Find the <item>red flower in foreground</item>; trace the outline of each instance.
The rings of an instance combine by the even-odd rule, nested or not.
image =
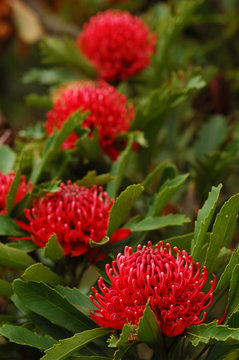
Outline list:
[[[117,81],[126,79],[140,71],[150,64],[150,56],[155,50],[156,35],[150,32],[147,25],[139,18],[127,12],[108,10],[90,18],[89,23],[85,24],[81,33],[77,40],[77,44],[87,58],[91,60],[98,70],[100,78],[110,81]]]
[[[0,214],[6,215],[6,197],[8,193],[13,180],[15,176],[15,172],[11,172],[7,175],[3,175],[5,174],[0,173]],[[31,183],[27,184],[26,181],[25,176],[22,175],[19,183],[17,192],[14,204],[18,203],[26,194],[28,192],[32,190],[32,185]]]
[[[25,215],[29,221],[29,225],[21,224],[24,229],[32,233],[34,243],[40,247],[44,247],[53,233],[57,234],[57,239],[64,251],[65,255],[78,256],[88,251],[91,258],[92,262],[96,262],[102,258],[102,251],[95,253],[91,255],[91,251],[89,241],[100,242],[106,235],[109,217],[109,212],[114,200],[110,200],[106,192],[101,187],[93,186],[91,189],[76,185],[72,185],[69,180],[67,185],[61,183],[60,190],[52,194],[48,194],[39,200],[34,200],[32,209],[25,209]],[[112,242],[121,240],[121,228],[113,237]],[[125,234],[125,237],[130,234]]]
[[[181,334],[186,327],[199,324],[204,321],[207,312],[204,312],[201,321],[199,318],[200,313],[211,304],[213,296],[212,293],[216,284],[216,278],[210,282],[211,286],[210,290],[206,294],[201,290],[206,282],[208,273],[205,266],[200,275],[200,263],[194,264],[191,256],[185,251],[179,251],[175,246],[176,258],[172,255],[170,244],[167,244],[165,249],[162,242],[153,249],[149,241],[148,247],[139,245],[136,252],[132,253],[132,248],[125,246],[124,255],[118,254],[116,261],[112,261],[112,269],[108,263],[106,266],[106,272],[113,286],[106,285],[101,277],[98,281],[100,292],[93,288],[96,302],[91,294],[91,300],[99,309],[90,314],[92,318],[99,326],[106,327],[111,327],[115,329],[122,329],[123,325],[128,322],[137,325],[140,317],[142,317],[144,309],[148,299],[151,308],[154,312],[163,333],[167,336],[175,336]]]
[[[133,105],[130,105],[127,109],[127,104],[126,97],[116,91],[114,87],[104,82],[99,82],[97,86],[92,83],[83,82],[68,86],[57,98],[53,106],[53,109],[47,113],[47,121],[45,125],[45,128],[48,135],[52,135],[55,129],[60,129],[70,114],[80,109],[83,111],[89,111],[90,113],[85,119],[82,124],[82,127],[92,130],[90,136],[95,128],[98,130],[99,142],[103,152],[107,154],[112,160],[116,160],[120,150],[117,147],[117,140],[116,138],[118,134],[126,133],[129,129],[130,121],[134,115]],[[72,133],[66,140],[63,145],[63,148],[73,148],[78,138],[76,133]]]

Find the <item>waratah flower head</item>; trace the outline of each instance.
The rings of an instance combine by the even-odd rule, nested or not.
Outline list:
[[[99,291],[92,287],[95,298],[91,295],[91,299],[98,309],[91,313],[91,318],[95,320],[98,325],[104,327],[111,327],[115,329],[122,329],[123,325],[128,322],[137,325],[140,317],[142,317],[147,301],[149,300],[149,304],[155,315],[162,331],[167,336],[175,336],[181,334],[186,327],[199,324],[205,320],[206,312],[203,313],[201,321],[199,318],[200,313],[211,304],[213,296],[212,293],[216,284],[216,278],[212,281],[210,290],[206,293],[202,292],[202,288],[206,282],[208,273],[205,266],[201,272],[199,263],[194,264],[191,256],[185,251],[180,251],[175,247],[176,258],[174,257],[169,244],[164,248],[162,242],[153,249],[149,241],[148,247],[139,245],[136,252],[132,252],[132,248],[125,246],[124,255],[118,254],[116,261],[112,261],[112,269],[108,263],[106,266],[106,272],[112,284],[111,286],[105,284],[101,277],[98,281]]]
[[[155,46],[156,38],[155,34],[150,32],[148,26],[139,18],[127,12],[110,10],[98,14],[90,19],[88,23],[84,25],[83,30],[77,40],[77,44],[86,57],[91,60],[98,70],[100,78],[109,81],[118,81],[126,79],[139,72],[150,64],[150,56],[155,50]]]
[[[100,242],[106,235],[109,218],[109,212],[113,202],[102,188],[95,185],[91,188],[79,186],[68,181],[67,185],[61,183],[60,190],[52,194],[48,194],[39,200],[34,200],[32,209],[25,209],[25,213],[26,217],[29,221],[29,225],[22,226],[32,234],[34,243],[40,247],[44,247],[53,233],[57,234],[57,239],[64,251],[65,255],[78,256],[85,253],[90,250],[90,240],[96,242]],[[113,241],[121,240],[116,237]]]
[[[127,106],[127,100],[125,96],[116,91],[114,87],[102,81],[96,85],[90,82],[75,83],[70,85],[63,90],[54,102],[53,107],[47,114],[47,120],[45,124],[45,128],[48,135],[51,135],[55,129],[60,129],[70,114],[80,109],[83,111],[89,111],[89,115],[83,120],[82,127],[87,128],[91,131],[89,136],[93,136],[93,130],[97,128],[99,141],[102,151],[108,155],[112,160],[116,160],[119,153],[117,135],[127,133],[130,125],[130,121],[134,115],[133,105]],[[78,138],[76,133],[72,133],[63,144],[63,148],[73,148]]]
[[[0,173],[0,214],[6,215],[6,198],[13,180],[14,180],[15,176],[15,172],[11,172],[7,175],[3,175],[5,174]],[[26,194],[28,192],[32,190],[32,184],[30,183],[27,184],[26,181],[25,176],[22,175],[20,181],[15,199],[14,204],[18,203]]]

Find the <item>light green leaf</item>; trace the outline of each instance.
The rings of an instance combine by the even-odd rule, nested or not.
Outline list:
[[[45,283],[53,286],[58,285],[63,283],[63,279],[52,271],[51,269],[41,263],[36,263],[27,268],[22,275],[22,277],[26,278],[28,280],[39,282],[43,282]]]
[[[57,240],[57,238],[56,234],[53,234],[49,239],[43,251],[44,256],[50,259],[55,262],[61,260],[65,255],[64,256],[64,251],[60,244]]]
[[[136,339],[135,341],[129,341],[130,336],[134,334],[135,332],[135,326],[133,326],[129,324],[125,324],[121,332],[120,337],[116,344],[116,345],[118,348],[115,352],[113,358],[113,360],[121,360],[130,347],[136,343]]]
[[[137,223],[134,223],[127,227],[128,228],[133,232],[142,231],[150,231],[158,229],[169,226],[178,226],[190,221],[190,219],[184,215],[178,214],[169,214],[169,215],[158,217],[147,217],[141,221]]]
[[[43,58],[43,63],[53,64],[57,64],[67,66],[75,69],[81,72],[86,76],[96,78],[96,71],[87,58],[82,54],[80,50],[77,46],[74,40],[68,38],[60,39],[56,37],[51,36],[45,36],[42,41],[40,45],[41,51]]]
[[[11,342],[36,348],[45,350],[51,347],[56,343],[53,339],[46,335],[41,335],[39,334],[22,327],[14,325],[3,325],[0,329],[0,334],[5,337],[9,339]]]
[[[215,290],[214,291],[215,294],[221,291],[227,289],[225,288],[229,287],[230,281],[232,274],[232,272],[236,265],[239,264],[239,248],[237,248],[232,254],[230,259],[227,265],[218,282]]]
[[[28,255],[24,252],[20,250],[12,248],[8,246],[1,243],[0,244],[0,264],[3,265],[15,268],[15,269],[19,269],[23,270],[34,263],[34,260]]]
[[[87,344],[92,341],[100,337],[104,336],[112,331],[112,329],[104,328],[95,328],[97,329],[87,330],[76,334],[72,337],[62,340],[60,340],[58,344],[54,345],[51,349],[46,350],[45,355],[40,359],[43,360],[62,360],[66,359],[76,351],[81,349],[82,348]]]
[[[29,234],[22,230],[16,223],[13,219],[7,216],[0,214],[0,236],[12,236],[17,237],[17,236],[21,237],[29,235]]]
[[[211,191],[208,196],[208,197],[203,206],[199,211],[198,214],[195,224],[194,236],[191,247],[191,254],[195,262],[197,262],[201,251],[202,246],[205,244],[206,235],[214,213],[216,208],[216,206],[222,186],[220,183],[217,187],[212,187]]]
[[[16,158],[16,154],[10,147],[3,145],[1,146],[0,147],[0,170],[3,174],[7,174],[9,172],[13,170],[14,163]]]
[[[4,280],[1,280],[0,278],[0,296],[2,296],[7,297],[7,298],[11,296],[13,292],[12,287],[12,285],[8,282]]]
[[[19,240],[14,242],[8,243],[8,246],[13,248],[21,250],[27,253],[31,252],[37,249],[37,247],[35,243],[30,240]]]
[[[135,202],[141,194],[144,189],[142,185],[138,184],[134,184],[127,187],[117,198],[114,203],[111,209],[108,227],[107,234],[109,237],[116,231],[123,221],[128,214]]]
[[[189,175],[190,174],[186,174],[184,175],[180,175],[172,179],[168,179],[162,186],[159,191],[156,195],[149,215],[155,216],[159,215],[162,210],[168,202],[171,197],[180,189],[187,179]]]
[[[56,151],[60,148],[61,145],[69,135],[73,132],[77,125],[81,125],[82,121],[83,121],[87,114],[86,113],[82,114],[80,110],[78,110],[69,116],[67,120],[64,123],[61,129],[48,139],[45,145],[45,147],[43,155],[39,165],[36,169],[32,174],[30,180],[34,183],[32,184],[36,184],[47,164]]]
[[[239,207],[239,194],[232,196],[229,200],[225,202],[220,211],[217,215],[215,220],[210,238],[209,246],[208,248],[204,265],[207,266],[208,272],[212,272],[215,260],[215,254],[217,254],[223,246],[227,247],[230,243],[232,239],[233,234],[230,227],[234,227],[235,221],[238,215]]]
[[[121,184],[124,173],[130,154],[135,135],[134,133],[130,133],[128,143],[126,147],[121,153],[118,158],[113,164],[110,174],[114,179],[114,180],[110,182],[107,186],[107,194],[108,192],[110,198],[115,198],[117,195],[119,188]]]
[[[25,98],[26,104],[29,106],[35,107],[42,108],[50,109],[52,106],[52,102],[53,104],[51,97],[48,95],[41,95],[33,93],[28,95]]]
[[[208,324],[203,324],[187,328],[185,331],[187,338],[192,344],[192,345],[196,347],[200,344],[210,344],[208,345],[222,343],[226,345],[232,345],[239,344],[239,329],[232,329],[225,325],[217,325],[217,320]]]
[[[100,247],[108,243],[110,239],[108,236],[105,236],[100,242],[96,242],[92,240],[89,241],[89,244],[91,248],[95,248]]]
[[[94,185],[98,185],[101,186],[106,184],[114,179],[109,173],[97,175],[96,170],[91,170],[93,171],[89,171],[82,179],[76,181],[75,183],[80,186],[84,186],[90,188]]]
[[[14,280],[13,287],[14,291],[21,301],[22,300],[24,302],[24,306],[33,312],[43,317],[54,324],[62,327],[72,332],[77,332],[92,328],[95,325],[93,321],[73,305],[63,296],[54,289],[45,284],[41,283],[33,282],[24,282],[20,280]]]

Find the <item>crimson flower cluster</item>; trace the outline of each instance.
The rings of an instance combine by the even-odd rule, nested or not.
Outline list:
[[[210,282],[211,286],[210,290],[206,294],[201,290],[206,282],[208,273],[205,266],[200,274],[200,263],[194,264],[191,256],[185,251],[181,251],[174,247],[176,254],[176,259],[172,254],[171,248],[169,243],[164,249],[162,242],[153,249],[149,241],[148,247],[139,245],[136,252],[132,252],[132,248],[125,246],[124,255],[118,254],[116,261],[112,261],[112,269],[108,263],[106,266],[106,272],[112,284],[111,286],[105,284],[102,277],[98,281],[99,291],[92,287],[95,298],[91,295],[91,300],[98,309],[91,313],[91,317],[99,326],[106,327],[111,327],[115,329],[122,329],[123,325],[128,322],[137,325],[140,317],[142,317],[147,301],[149,300],[149,304],[155,315],[162,331],[167,336],[175,336],[181,334],[186,327],[199,324],[205,320],[206,312],[203,313],[201,321],[199,318],[200,313],[211,304],[216,283],[216,278]]]
[[[127,12],[108,10],[90,18],[88,23],[84,25],[83,30],[77,40],[77,44],[86,57],[91,60],[98,70],[100,78],[109,81],[118,81],[126,79],[139,72],[150,64],[150,56],[155,50],[155,46],[156,38],[155,34],[150,32],[148,26],[139,18]]]
[[[0,174],[0,214],[6,215],[7,214],[6,209],[6,198],[13,180],[14,180],[15,176],[15,172],[11,172],[7,174],[9,175],[5,175],[1,173]],[[25,176],[22,175],[20,181],[15,199],[14,204],[18,203],[26,194],[32,190],[32,185],[33,184],[29,183],[27,185]]]
[[[127,106],[127,99],[112,86],[102,81],[96,85],[89,82],[75,83],[66,87],[56,99],[51,110],[47,114],[47,120],[45,124],[45,128],[48,135],[52,135],[55,129],[60,129],[70,114],[80,109],[83,111],[89,111],[90,113],[82,123],[82,127],[87,128],[91,130],[90,136],[92,136],[94,128],[98,130],[99,141],[102,151],[108,155],[112,160],[116,160],[119,153],[117,135],[125,133],[129,130],[130,121],[134,116],[134,110],[133,105]],[[78,138],[77,133],[71,133],[63,144],[63,148],[73,148]]]
[[[90,249],[90,240],[96,242],[100,242],[106,235],[109,218],[109,212],[112,206],[113,202],[102,188],[95,185],[91,189],[73,184],[72,185],[70,179],[67,184],[61,183],[60,190],[52,194],[48,194],[39,200],[34,200],[32,209],[25,209],[25,217],[29,220],[29,224],[20,224],[23,228],[31,233],[33,242],[40,247],[44,247],[53,233],[57,234],[57,239],[64,251],[65,255],[69,254],[72,256],[79,256],[87,252],[88,259],[95,262],[105,257],[104,253]],[[129,231],[119,229],[117,232],[112,235],[111,242],[119,241],[129,235]]]

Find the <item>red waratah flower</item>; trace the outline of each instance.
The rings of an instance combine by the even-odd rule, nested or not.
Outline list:
[[[175,336],[181,334],[186,327],[199,324],[204,321],[207,312],[204,312],[201,321],[199,318],[200,313],[211,304],[213,296],[212,293],[216,284],[216,278],[210,282],[211,286],[210,290],[206,294],[201,290],[206,282],[208,273],[205,266],[200,275],[200,263],[194,264],[191,256],[185,251],[179,251],[175,246],[176,258],[172,255],[170,244],[167,244],[165,249],[162,242],[153,249],[149,241],[148,247],[139,245],[136,252],[132,253],[132,248],[125,246],[124,255],[118,254],[116,261],[112,261],[112,269],[108,263],[106,266],[106,272],[112,284],[111,286],[106,285],[101,277],[98,281],[99,291],[92,287],[96,301],[91,294],[91,299],[98,309],[91,314],[92,319],[100,326],[105,327],[111,327],[115,329],[122,329],[123,325],[128,322],[137,325],[140,317],[142,317],[145,306],[148,300],[151,308],[154,312],[163,333],[167,336]]]
[[[150,55],[155,51],[156,35],[150,32],[147,25],[139,18],[127,12],[108,10],[104,12],[99,13],[95,16],[90,18],[89,23],[85,24],[81,33],[77,40],[77,44],[86,57],[91,60],[98,70],[100,78],[109,81],[117,81],[126,79],[140,71],[150,64]]]
[[[61,183],[60,190],[52,194],[48,194],[39,200],[37,198],[33,203],[33,208],[29,209],[25,209],[26,218],[29,220],[29,224],[21,224],[23,228],[32,234],[34,243],[40,247],[44,247],[53,233],[57,234],[57,239],[64,251],[65,255],[78,256],[84,253],[88,252],[92,262],[99,261],[104,255],[101,250],[96,253],[91,254],[89,241],[100,242],[106,235],[109,217],[109,212],[114,200],[110,200],[106,192],[100,187],[94,186],[90,189],[85,187],[79,186],[68,181],[67,185]],[[111,242],[122,240],[121,233],[125,229],[120,229],[111,237]],[[124,237],[130,235],[128,230]]]
[[[60,129],[68,116],[77,110],[82,109],[82,111],[89,111],[90,113],[82,123],[82,127],[87,128],[91,130],[90,136],[92,136],[94,128],[98,130],[99,142],[103,152],[107,154],[112,160],[116,160],[119,153],[117,138],[118,134],[128,133],[130,121],[134,116],[134,109],[132,104],[127,109],[127,104],[126,97],[116,91],[114,87],[102,81],[95,85],[89,82],[77,83],[70,85],[60,93],[53,105],[53,109],[47,113],[47,121],[45,124],[45,128],[48,135],[52,135],[55,129]],[[78,138],[76,133],[72,133],[63,144],[63,148],[73,148]]]
[[[6,197],[8,193],[13,180],[15,176],[15,172],[11,172],[7,175],[3,175],[5,174],[0,173],[0,214],[6,215],[7,214],[6,209]],[[30,183],[27,184],[26,181],[25,176],[22,175],[20,181],[15,199],[14,204],[18,203],[26,194],[32,190],[32,184]]]

